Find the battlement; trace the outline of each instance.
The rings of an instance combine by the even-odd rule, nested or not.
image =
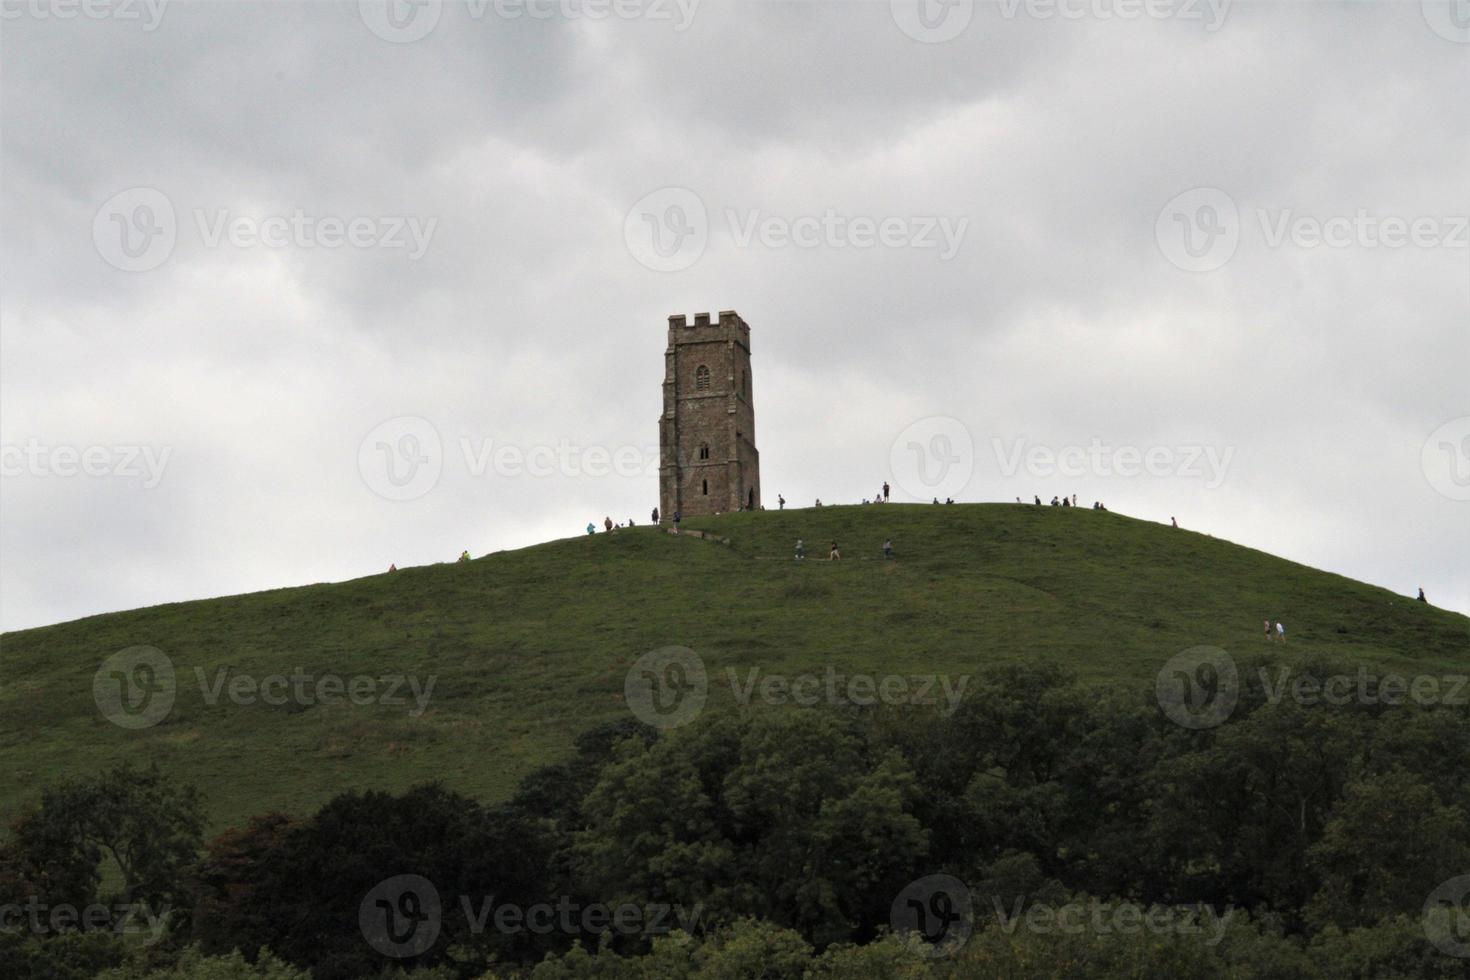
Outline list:
[[[712,322],[711,315],[707,312],[694,314],[692,323],[686,315],[670,315],[668,319],[670,344],[695,341],[735,339],[749,349],[749,327],[735,310],[719,311],[717,321]],[[690,335],[695,330],[703,333]]]

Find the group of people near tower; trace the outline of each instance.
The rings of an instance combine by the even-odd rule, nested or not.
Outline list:
[[[1059,496],[1054,495],[1050,502],[1050,506],[1073,507],[1080,507],[1077,496],[1074,492],[1070,497],[1065,495]],[[1094,501],[1090,508],[1094,510],[1107,511],[1107,507],[1100,501]],[[1043,502],[1039,495],[1034,495],[1034,505],[1041,506]],[[1016,503],[1022,503],[1021,497],[1016,497]]]

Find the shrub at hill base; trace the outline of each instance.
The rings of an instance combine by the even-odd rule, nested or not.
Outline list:
[[[474,978],[809,978],[1120,977],[1409,980],[1469,976],[1470,918],[1456,880],[1470,874],[1470,729],[1462,704],[1387,705],[1370,698],[1322,705],[1280,695],[1278,667],[1312,678],[1350,672],[1341,663],[1242,663],[1239,704],[1215,726],[1176,725],[1151,689],[1091,688],[1054,666],[1006,666],[979,676],[954,712],[851,707],[710,709],[688,724],[659,732],[630,722],[589,731],[569,761],[533,772],[507,803],[491,807],[431,784],[401,794],[345,792],[308,816],[265,815],[187,850],[194,796],[157,773],[110,774],[46,791],[0,846],[0,883],[15,895],[88,901],[96,894],[103,854],[117,850],[129,873],[109,872],[131,895],[184,903],[171,932],[146,943],[106,931],[0,929],[0,980],[19,978],[137,980],[195,977],[339,980],[470,980]],[[362,915],[378,907],[433,924],[423,944],[385,950]],[[535,910],[600,908],[639,912],[627,925],[574,913],[528,929]],[[927,948],[894,909],[935,914],[945,942]],[[434,914],[418,903],[381,889],[407,875],[432,887]]]

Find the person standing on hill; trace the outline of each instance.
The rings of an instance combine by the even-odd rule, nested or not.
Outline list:
[[[1279,621],[1276,624],[1277,635],[1281,642],[1286,643],[1286,631],[1283,623]]]
[[[886,538],[883,544],[883,555],[885,559],[892,559],[892,551],[893,553],[891,538]]]
[[[840,560],[841,558],[837,543],[834,540],[831,544],[829,555],[829,560]]]
[[[674,513],[672,521],[674,528],[674,533],[678,535],[681,521],[681,511],[677,510]]]
[[[589,536],[595,534],[595,525],[590,521],[586,527],[586,532]]]
[[[1272,628],[1270,618],[1264,620],[1264,631],[1265,639],[1269,642],[1272,638]]]
[[[784,510],[785,500],[784,496],[778,494],[778,509]]]
[[[653,507],[651,514],[651,520],[654,525],[658,525],[660,516],[658,507]]]
[[[613,528],[613,523],[610,518],[610,516],[605,516],[604,523],[605,531],[610,532]]]
[[[890,498],[890,484],[885,480],[882,486],[882,497],[885,502]]]
[[[1417,601],[1427,604],[1427,598],[1423,589],[1421,585],[1418,590]]]
[[[798,539],[795,548],[795,560],[804,560],[805,554],[804,543],[802,539]]]
[[[464,550],[458,560],[458,561],[462,563],[470,561],[470,556],[468,551]]]
[[[1171,516],[1171,526],[1174,528],[1178,528],[1179,526],[1175,517]]]

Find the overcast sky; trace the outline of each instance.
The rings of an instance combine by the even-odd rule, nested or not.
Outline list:
[[[645,521],[657,501],[656,446],[667,316],[735,308],[751,324],[757,436],[767,505],[857,502],[888,479],[901,499],[1009,500],[1075,492],[1082,503],[1191,528],[1470,612],[1470,112],[1470,9],[1435,2],[1235,3],[1207,0],[773,2],[429,3],[2,0],[0,425],[3,448],[0,625],[10,630],[150,604],[352,577],[574,535],[590,520]]]

